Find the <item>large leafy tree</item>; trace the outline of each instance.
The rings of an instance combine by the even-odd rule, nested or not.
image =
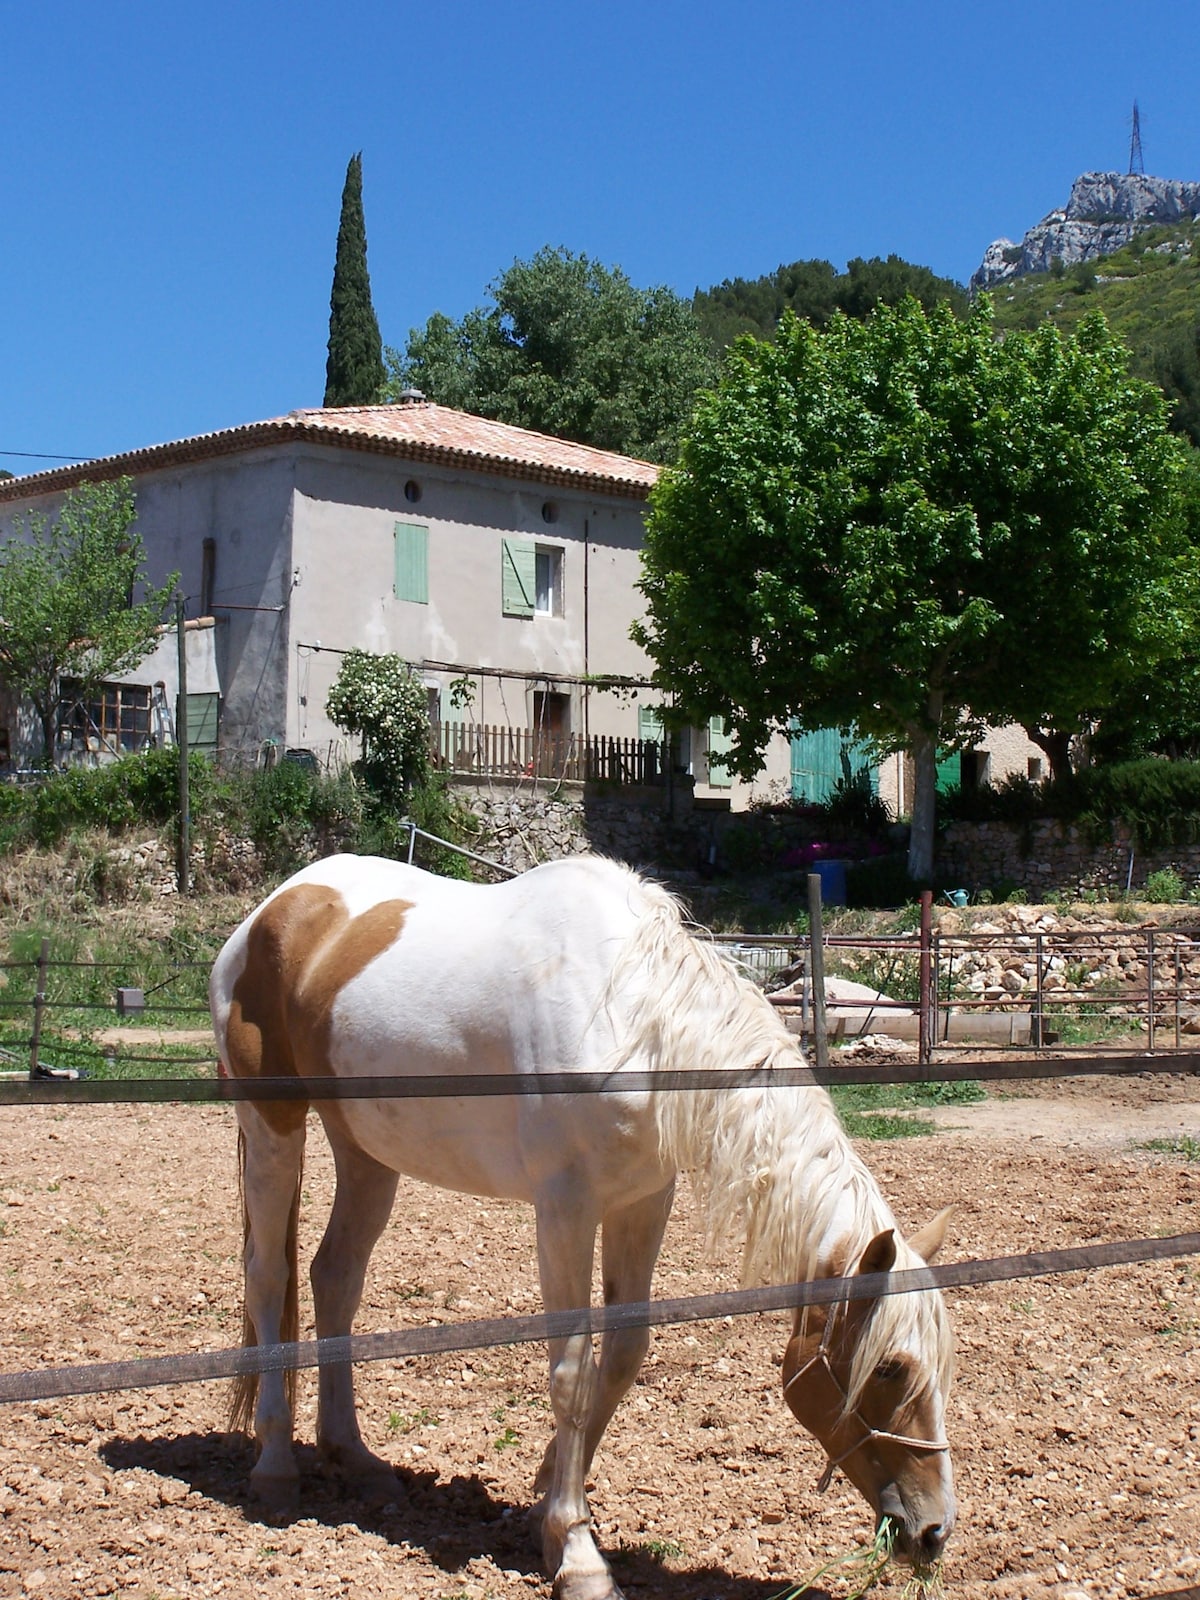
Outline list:
[[[85,698],[102,682],[128,672],[152,650],[178,575],[173,573],[159,589],[145,583],[143,544],[133,525],[135,514],[132,480],[127,478],[84,485],[68,494],[54,519],[32,512],[25,520],[22,534],[0,547],[0,679],[11,692],[32,702],[41,724],[44,760],[53,761],[60,678],[78,679]]]
[[[735,766],[748,776],[773,730],[851,725],[886,749],[907,749],[917,770],[908,868],[915,878],[932,872],[937,747],[967,740],[983,718],[1051,727],[1100,709],[1134,668],[1175,651],[1194,611],[1178,444],[1165,433],[1162,395],[1125,375],[1123,353],[1098,319],[1071,341],[1050,328],[996,342],[986,302],[967,321],[909,299],[857,321],[836,313],[823,331],[786,316],[775,344],[739,340],[717,391],[701,399],[677,466],[663,475],[652,499],[642,580],[649,614],[638,635],[657,662],[657,679],[691,714],[725,713],[735,734]]]
[[[687,302],[667,288],[635,288],[624,272],[563,249],[544,248],[530,261],[517,261],[489,287],[491,303],[468,312],[459,323],[437,312],[422,329],[412,331],[404,354],[388,349],[389,396],[411,385],[438,402],[539,431],[654,461],[671,460],[697,391],[713,379],[716,367]]]
[[[328,407],[373,405],[379,400],[385,377],[380,330],[371,299],[362,193],[362,152],[350,158],[343,189],[331,299],[326,386],[323,404]]]

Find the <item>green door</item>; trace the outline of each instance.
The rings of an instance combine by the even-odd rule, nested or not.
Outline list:
[[[794,731],[791,736],[791,794],[793,799],[813,803],[820,803],[827,799],[840,779],[864,767],[870,770],[872,790],[878,792],[878,769],[872,759],[872,750],[869,744],[844,735],[834,728],[807,732]]]

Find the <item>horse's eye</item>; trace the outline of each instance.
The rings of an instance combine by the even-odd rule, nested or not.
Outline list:
[[[894,1359],[885,1359],[876,1366],[873,1377],[882,1382],[895,1382],[904,1377],[906,1368],[902,1361]]]

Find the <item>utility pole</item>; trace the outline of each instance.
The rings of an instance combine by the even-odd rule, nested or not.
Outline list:
[[[179,752],[179,815],[176,864],[178,893],[182,896],[190,893],[190,832],[189,753],[186,644],[183,595],[178,595],[176,605],[178,675],[178,689],[176,723],[176,735]]]

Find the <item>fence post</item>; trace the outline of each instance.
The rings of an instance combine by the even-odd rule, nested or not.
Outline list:
[[[807,879],[810,926],[810,959],[813,1005],[813,1025],[817,1068],[823,1071],[828,1068],[828,1038],[826,1020],[826,1001],[823,950],[823,930],[821,880],[819,874],[809,874]]]
[[[46,983],[48,970],[50,942],[48,937],[43,937],[41,941],[37,970],[36,987],[33,1003],[33,1020],[30,1040],[29,1077],[32,1081],[40,1075],[39,1053],[43,1016],[46,1003]]]
[[[920,915],[918,1051],[919,1066],[929,1066],[931,1059],[932,1008],[931,985],[932,905],[932,890],[924,890],[920,897]]]
[[[1177,942],[1174,949],[1174,1026],[1175,1046],[1178,1050],[1181,1046],[1181,999],[1182,967],[1180,946]]]
[[[1153,929],[1148,929],[1147,934],[1148,1009],[1148,1049],[1153,1051],[1155,1047],[1155,1002],[1156,998],[1155,981],[1155,935]]]
[[[1036,958],[1035,1003],[1032,1031],[1032,1044],[1037,1048],[1041,1048],[1044,1041],[1044,994],[1043,971],[1043,948],[1044,934],[1039,930],[1036,936]]]

